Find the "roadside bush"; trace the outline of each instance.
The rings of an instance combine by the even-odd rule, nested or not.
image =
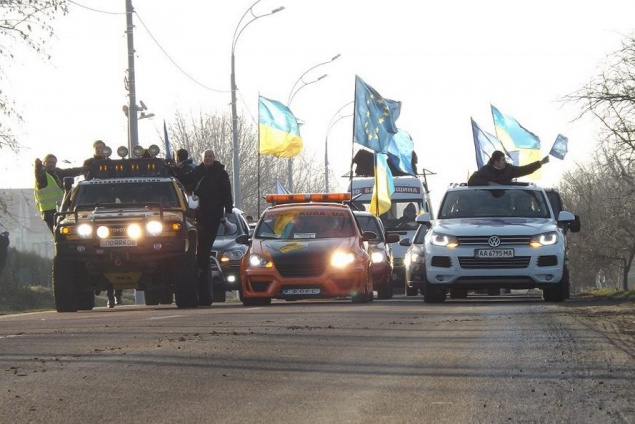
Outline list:
[[[54,303],[51,288],[51,260],[31,253],[19,252],[13,248],[9,248],[5,269],[0,274],[0,313],[6,313],[32,310],[53,309]]]

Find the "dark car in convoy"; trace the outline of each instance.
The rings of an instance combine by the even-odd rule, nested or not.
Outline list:
[[[226,302],[226,291],[241,291],[240,263],[243,256],[247,250],[247,246],[236,242],[236,238],[242,235],[247,235],[250,233],[249,226],[241,210],[234,208],[231,214],[223,220],[219,226],[216,238],[212,248],[210,262],[213,285],[213,300],[216,302]]]
[[[369,251],[371,258],[371,266],[373,282],[373,286],[377,293],[378,299],[388,299],[393,297],[393,289],[391,281],[391,276],[393,268],[392,263],[392,247],[391,243],[399,242],[399,234],[387,233],[380,218],[377,216],[365,211],[354,211],[354,214],[363,232],[369,231],[374,232],[377,236],[375,239],[369,240]]]

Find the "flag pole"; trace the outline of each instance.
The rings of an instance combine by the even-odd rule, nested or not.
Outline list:
[[[351,149],[350,171],[349,178],[349,183],[351,198],[353,197],[353,167],[354,149],[355,133],[355,129],[357,113],[357,84],[355,79],[354,103],[352,134]],[[354,77],[357,78],[357,76]]]
[[[260,152],[260,118],[259,118],[258,125],[258,140],[257,163],[257,219],[261,218],[260,217],[260,204],[261,200],[260,195],[260,161],[261,157]],[[259,117],[260,117],[260,95],[258,92],[258,105]]]
[[[374,189],[376,194],[375,198],[376,216],[380,216],[379,205],[379,190],[378,183],[379,179],[378,178],[377,157],[377,153],[375,150],[373,154],[374,160],[374,179],[375,189]]]

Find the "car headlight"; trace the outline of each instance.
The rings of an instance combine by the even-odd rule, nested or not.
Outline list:
[[[243,251],[239,250],[229,250],[231,251],[226,251],[221,255],[220,260],[222,262],[227,262],[233,260],[239,260],[243,257],[244,253]]]
[[[127,228],[127,235],[132,239],[136,240],[140,238],[142,234],[141,227],[139,224],[133,223],[135,224],[130,224]]]
[[[150,236],[156,236],[160,235],[163,229],[163,226],[161,222],[157,221],[151,221],[146,224],[146,230]]]
[[[99,226],[97,229],[96,233],[99,238],[104,239],[108,237],[110,233],[109,228],[106,226]]]
[[[384,252],[380,251],[373,251],[371,254],[371,259],[372,263],[380,263],[385,262],[385,256]]]
[[[268,268],[272,267],[272,263],[268,261],[260,256],[256,254],[251,254],[249,258],[249,262],[250,266],[255,267],[264,267]]]
[[[347,252],[337,251],[331,255],[331,265],[338,268],[342,268],[354,262],[356,258],[352,252]]]
[[[93,231],[93,227],[90,224],[84,223],[78,226],[76,231],[78,235],[82,238],[86,239],[91,237]]]
[[[410,253],[408,260],[412,263],[416,263],[421,264],[425,263],[425,258],[422,251],[414,250]]]
[[[558,240],[558,232],[548,232],[546,233],[540,234],[533,236],[530,242],[531,247],[537,247],[548,246],[556,244]]]
[[[433,232],[430,236],[430,241],[433,245],[451,248],[457,247],[459,245],[458,240],[455,236]]]

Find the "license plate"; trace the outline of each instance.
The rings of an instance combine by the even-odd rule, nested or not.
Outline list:
[[[514,258],[514,249],[476,249],[475,254],[476,258]]]
[[[321,292],[319,288],[307,288],[305,289],[283,289],[283,294],[288,295],[311,295],[320,294],[320,291]]]
[[[122,247],[137,246],[137,241],[132,239],[106,239],[104,240],[100,240],[100,247]]]

